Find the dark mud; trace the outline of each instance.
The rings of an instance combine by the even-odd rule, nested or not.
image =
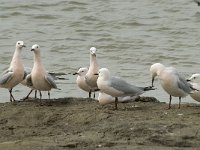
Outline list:
[[[34,100],[30,99],[26,101],[10,103],[4,103],[0,104],[0,149],[27,150],[36,150],[89,149],[97,149],[101,150],[106,149],[120,150],[125,149],[141,149],[163,150],[171,149],[180,150],[184,149],[195,150],[200,149],[200,105],[196,104],[182,104],[180,109],[178,109],[178,105],[172,105],[172,109],[168,110],[168,105],[160,102],[153,98],[141,97],[135,102],[119,104],[117,112],[113,110],[114,105],[108,105],[103,107],[99,105],[97,101],[88,99],[78,98],[65,98],[53,100],[43,100],[41,105],[38,100]]]

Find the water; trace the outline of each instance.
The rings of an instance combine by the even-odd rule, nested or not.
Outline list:
[[[27,47],[23,50],[22,57],[25,66],[32,67],[33,61],[33,54],[30,50],[32,45],[36,43],[41,46],[43,62],[47,70],[70,73],[75,71],[80,67],[89,66],[89,49],[93,46],[97,47],[97,56],[100,67],[106,67],[110,69],[113,75],[121,76],[135,85],[146,86],[151,85],[151,78],[149,68],[153,63],[158,62],[175,67],[181,72],[190,76],[193,73],[200,72],[199,65],[200,67],[200,54],[199,50],[200,44],[200,8],[191,0],[178,0],[174,1],[158,0],[142,0],[144,1],[128,0],[123,1],[119,0],[67,0],[69,1],[55,0],[48,1],[44,0],[0,0],[0,70],[1,72],[8,67],[14,51],[16,41],[23,40]],[[52,98],[66,97],[87,97],[88,94],[78,89],[75,83],[76,77],[72,75],[68,75],[69,80],[65,81],[60,81],[58,85],[63,91],[52,90],[51,95]],[[161,101],[168,102],[168,95],[162,90],[157,81],[156,85],[159,89],[143,94],[146,96],[154,96]],[[14,96],[19,99],[25,96],[29,90],[21,85],[14,88]],[[7,89],[0,89],[1,102],[9,101],[9,95]],[[183,102],[195,102],[189,97],[183,99]],[[177,103],[179,99],[175,98],[172,102]],[[43,93],[43,98],[47,98],[47,93]]]

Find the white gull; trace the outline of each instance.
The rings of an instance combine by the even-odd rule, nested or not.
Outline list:
[[[183,76],[173,67],[165,67],[163,64],[159,63],[155,63],[150,67],[150,71],[152,75],[152,86],[153,88],[154,79],[157,75],[161,85],[166,92],[170,95],[169,102],[169,109],[171,108],[171,104],[172,96],[177,97],[179,97],[179,107],[180,109],[181,99],[182,97],[186,97],[188,94],[192,93],[194,89],[193,89],[191,84],[189,84]]]
[[[96,51],[97,51],[95,47],[91,47],[90,50],[90,64],[89,69],[85,77],[85,80],[88,85],[90,88],[89,94],[90,93],[91,95],[91,92],[95,92],[98,88],[97,85],[97,80],[98,76],[93,75],[97,73],[98,73],[99,68],[98,65],[96,55]],[[94,96],[95,98],[95,95]]]
[[[99,71],[98,75],[97,84],[100,91],[112,96],[115,97],[115,109],[117,109],[118,97],[131,96],[138,96],[142,94],[146,91],[151,90],[155,90],[151,87],[138,87],[130,84],[121,78],[117,77],[111,76],[109,70],[106,68],[101,68]]]
[[[115,103],[115,97],[112,96],[107,94],[100,91],[99,93],[98,100],[100,105],[105,105],[113,103]],[[122,103],[127,102],[133,101],[139,96],[126,96],[124,97],[118,97],[118,102]]]
[[[200,74],[196,73],[197,74],[193,74],[187,81],[191,84],[193,85],[191,86],[199,91],[196,91],[190,94],[191,97],[195,100],[199,102],[200,102]]]
[[[3,73],[0,79],[0,87],[8,89],[10,94],[10,102],[15,101],[15,99],[13,95],[12,94],[12,89],[22,81],[24,77],[24,68],[20,58],[21,54],[22,48],[25,47],[24,42],[22,41],[18,41],[16,44],[16,48],[9,68],[5,71]]]
[[[53,78],[47,72],[44,66],[43,66],[40,52],[40,48],[39,45],[35,44],[34,46],[33,44],[31,51],[35,52],[34,53],[34,63],[33,68],[31,74],[27,77],[31,82],[28,83],[30,83],[32,82],[32,86],[35,87],[33,88],[40,91],[40,101],[42,96],[41,94],[41,91],[48,91],[49,98],[50,100],[50,91],[53,87],[53,89],[58,89],[56,84]]]

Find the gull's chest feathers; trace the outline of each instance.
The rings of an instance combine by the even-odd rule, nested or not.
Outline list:
[[[33,85],[36,89],[43,91],[47,91],[51,89],[51,87],[48,83],[45,78],[46,72],[42,66],[36,65],[38,66],[34,66],[31,74]]]
[[[79,87],[84,90],[86,91],[90,91],[90,89],[86,83],[85,78],[86,77],[82,77],[78,76],[76,81]]]

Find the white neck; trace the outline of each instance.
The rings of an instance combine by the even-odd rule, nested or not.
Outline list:
[[[37,67],[42,68],[43,68],[44,71],[44,66],[43,66],[41,57],[39,53],[37,54],[35,54],[34,57],[34,64],[33,68],[36,68],[34,67],[38,68]]]
[[[90,69],[94,69],[92,70],[97,69],[94,71],[98,72],[98,68],[99,70],[98,65],[97,61],[96,56],[92,55],[90,55]]]
[[[18,48],[18,46],[15,50],[11,63],[11,67],[12,66],[16,64],[21,63],[20,54],[21,56],[21,49],[23,48]]]

